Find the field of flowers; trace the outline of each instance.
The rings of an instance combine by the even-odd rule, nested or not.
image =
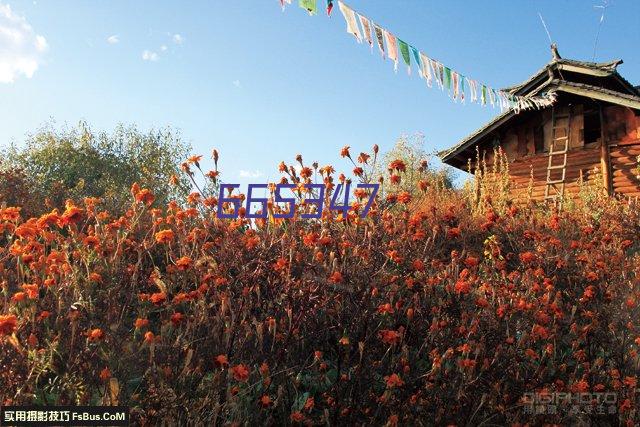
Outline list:
[[[25,219],[17,206],[0,208],[0,404],[118,404],[130,406],[133,421],[140,424],[199,422],[209,425],[270,425],[293,424],[318,425],[483,425],[566,423],[591,420],[610,425],[638,423],[637,386],[640,339],[640,211],[634,202],[598,196],[561,211],[482,196],[477,205],[464,191],[441,188],[425,179],[418,182],[416,192],[394,191],[406,172],[401,160],[389,164],[392,180],[366,218],[358,218],[358,201],[346,218],[327,209],[320,220],[273,219],[278,207],[270,203],[268,220],[232,220],[216,219],[217,194],[201,191],[166,206],[153,207],[153,190],[132,185],[131,208],[120,218],[102,210],[99,200],[69,201],[65,210]],[[564,407],[538,418],[526,411],[522,396],[530,392],[616,392],[615,410],[597,414],[570,414]],[[296,166],[279,165],[287,183],[324,182],[329,190],[346,179],[330,166],[305,165],[300,157]],[[353,159],[355,177],[369,180],[367,170],[378,151]],[[182,164],[189,177],[200,171],[199,155]],[[217,169],[203,174],[214,188],[219,178]],[[342,156],[351,159],[347,146]]]

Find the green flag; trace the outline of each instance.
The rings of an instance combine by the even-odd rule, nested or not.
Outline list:
[[[484,85],[482,85],[482,89],[481,100],[482,105],[486,105],[487,101],[487,87]]]
[[[398,38],[399,47],[404,61],[407,66],[410,67],[411,63],[410,62],[410,58],[409,47],[407,43],[399,39]]]
[[[308,11],[310,15],[314,15],[317,14],[317,0],[299,0],[299,6],[304,9]]]
[[[445,87],[450,90],[451,88],[452,78],[451,69],[447,67],[444,67],[444,87]]]

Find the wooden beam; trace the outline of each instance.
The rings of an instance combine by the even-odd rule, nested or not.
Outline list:
[[[621,105],[638,110],[640,110],[640,101],[638,100],[621,97],[591,89],[572,86],[560,83],[558,86],[558,90],[569,93],[591,98],[617,105]]]
[[[610,76],[613,72],[583,67],[567,64],[558,64],[558,69],[562,70],[584,74],[600,77],[605,77]]]

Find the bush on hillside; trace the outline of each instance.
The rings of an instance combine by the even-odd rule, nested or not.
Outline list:
[[[4,404],[120,404],[132,406],[132,417],[137,423],[276,424],[384,425],[546,423],[574,424],[586,420],[631,425],[638,421],[636,385],[639,364],[640,216],[638,206],[614,199],[599,198],[600,216],[579,208],[558,213],[527,206],[496,208],[485,198],[481,215],[459,191],[424,186],[421,210],[408,210],[411,196],[391,192],[362,220],[353,212],[346,218],[329,213],[317,220],[216,220],[216,195],[189,195],[187,207],[175,202],[154,209],[152,191],[134,185],[130,208],[121,216],[112,216],[96,198],[67,204],[65,211],[25,219],[15,207],[0,209],[0,362],[0,400]],[[526,411],[525,393],[532,392],[613,392],[618,397],[611,414],[571,414],[566,406],[558,406],[557,414],[535,417]],[[281,167],[287,181],[304,182],[314,175],[301,162],[300,174],[292,167]],[[341,181],[330,166],[317,170],[329,188]],[[403,177],[402,163],[393,163],[394,174]],[[192,156],[188,170],[200,159]],[[208,174],[216,181],[218,170]]]

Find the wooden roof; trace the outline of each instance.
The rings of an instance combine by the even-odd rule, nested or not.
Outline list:
[[[640,110],[640,87],[635,87],[620,75],[617,71],[617,66],[622,63],[622,59],[603,63],[586,62],[560,58],[555,50],[553,59],[527,80],[520,84],[503,90],[514,95],[527,97],[550,92],[562,92]],[[508,123],[518,115],[514,110],[508,109],[449,149],[437,153],[443,162],[459,168],[466,166],[467,159],[473,157],[473,153],[463,154],[490,133]]]

